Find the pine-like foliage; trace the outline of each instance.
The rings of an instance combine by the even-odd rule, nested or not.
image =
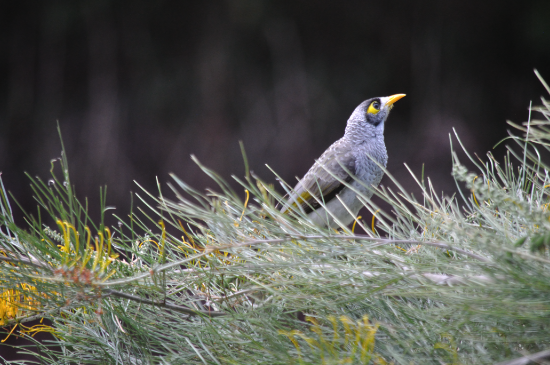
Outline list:
[[[391,187],[381,187],[374,192],[392,206],[391,211],[381,211],[367,199],[362,200],[375,217],[372,222],[357,221],[369,235],[354,235],[352,226],[335,231],[313,226],[299,209],[283,216],[274,205],[282,198],[272,186],[247,173],[244,179],[235,178],[246,192],[245,202],[224,180],[196,161],[218,185],[217,191],[199,192],[174,175],[170,193],[138,195],[140,208],[111,228],[104,225],[105,193],[101,191],[102,217],[89,217],[86,204],[77,198],[70,181],[66,155],[52,163],[52,180],[31,179],[39,211],[26,217],[28,226],[15,225],[8,195],[1,185],[0,226],[0,320],[6,334],[29,337],[39,331],[50,331],[57,341],[40,343],[36,361],[46,364],[387,364],[483,364],[512,359],[550,349],[550,167],[545,160],[550,144],[550,103],[542,99],[543,105],[532,109],[540,118],[515,126],[520,134],[510,136],[511,145],[502,161],[489,152],[484,160],[470,157],[478,171],[468,172],[453,152],[453,174],[457,182],[457,193],[451,197],[439,196],[428,179],[419,178],[420,198],[413,197],[392,178]],[[24,324],[44,317],[52,323],[28,327]]]

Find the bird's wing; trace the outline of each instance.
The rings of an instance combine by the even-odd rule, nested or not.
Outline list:
[[[321,206],[320,202],[326,204],[336,196],[345,186],[342,181],[348,183],[354,178],[350,173],[355,175],[356,170],[355,161],[355,157],[350,148],[347,148],[336,142],[322,155],[296,186],[293,192],[286,196],[288,200],[281,210],[283,212],[288,211],[291,206],[297,206],[299,203],[306,214]]]

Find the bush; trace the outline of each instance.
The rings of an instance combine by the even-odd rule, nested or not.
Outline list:
[[[159,187],[159,197],[148,193],[137,195],[143,207],[111,228],[104,225],[105,195],[101,190],[102,214],[95,221],[88,215],[87,206],[76,197],[70,178],[65,154],[52,165],[52,179],[47,182],[30,177],[39,208],[36,215],[26,215],[27,227],[16,226],[6,191],[1,185],[0,224],[0,293],[0,319],[5,332],[31,338],[39,330],[53,333],[55,342],[36,342],[40,352],[34,355],[43,363],[176,364],[289,364],[345,364],[360,363],[433,364],[486,363],[506,360],[550,348],[550,256],[549,167],[541,157],[550,147],[550,103],[543,99],[543,105],[532,109],[544,117],[515,127],[522,135],[510,135],[508,151],[501,164],[490,152],[484,162],[468,155],[478,170],[469,173],[453,151],[453,174],[457,182],[457,194],[448,197],[437,194],[429,179],[416,179],[423,195],[417,200],[389,175],[395,188],[380,187],[374,192],[392,206],[391,212],[382,211],[364,196],[364,204],[375,216],[372,225],[361,221],[337,231],[313,226],[299,209],[283,216],[274,206],[282,197],[269,185],[248,172],[239,182],[247,194],[245,202],[213,171],[196,162],[219,186],[219,191],[199,192],[175,176],[169,186],[176,198],[167,199]],[[52,322],[27,328],[25,323],[42,317]],[[354,235],[354,225],[362,225],[368,235]]]

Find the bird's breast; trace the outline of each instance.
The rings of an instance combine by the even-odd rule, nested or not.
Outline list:
[[[356,156],[356,176],[366,184],[376,186],[381,180],[384,173],[381,166],[385,168],[387,164],[387,152],[384,143],[376,143],[378,144],[371,145],[370,148],[365,148],[359,151]]]

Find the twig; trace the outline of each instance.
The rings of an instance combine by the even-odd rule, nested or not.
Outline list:
[[[217,311],[209,311],[195,310],[182,306],[172,304],[161,301],[154,301],[137,296],[110,289],[106,289],[104,293],[138,302],[157,306],[162,307],[176,311],[195,316],[200,315],[212,317],[224,316],[228,313]]]
[[[38,267],[47,268],[47,265],[35,259],[31,259],[24,257],[18,258],[14,258],[2,256],[0,256],[0,261],[3,261],[17,263],[21,263]]]
[[[540,363],[538,362],[542,360],[550,359],[550,350],[545,350],[540,352],[533,354],[523,356],[523,357],[508,361],[501,362],[494,364],[497,365],[526,365],[532,362]]]
[[[213,300],[225,300],[241,295],[251,292],[257,291],[262,288],[254,288],[252,289],[248,289],[236,292],[226,296],[220,296],[210,295],[206,293],[202,293],[202,292],[195,293],[195,295],[204,296],[209,298]]]
[[[257,244],[266,243],[279,243],[290,240],[295,239],[309,240],[314,239],[342,239],[347,240],[351,239],[373,241],[379,244],[383,244],[406,243],[424,245],[442,248],[460,253],[483,262],[491,262],[490,260],[482,256],[474,254],[462,249],[456,248],[444,243],[436,242],[427,242],[408,240],[396,240],[375,238],[359,235],[324,236],[320,235],[310,236],[306,236],[296,235],[278,239],[253,240],[244,242],[208,248],[202,253],[195,256],[163,265],[152,270],[155,272],[159,272],[174,266],[178,266],[182,264],[209,254],[215,250],[222,250],[230,248],[249,247]],[[146,277],[152,274],[148,272],[133,277],[95,284],[102,286],[108,286],[126,284]]]
[[[545,263],[550,264],[550,261],[527,253],[502,247],[501,249],[508,252],[515,254],[541,262]]]
[[[3,327],[11,326],[18,323],[24,323],[32,321],[49,316],[49,315],[57,313],[66,310],[72,309],[79,306],[81,304],[75,303],[76,304],[71,304],[67,306],[60,307],[51,309],[37,314],[31,315],[24,317],[17,318],[6,322]]]
[[[490,263],[491,260],[479,255],[469,252],[465,250],[454,247],[444,243],[436,242],[409,241],[405,240],[387,240],[390,242],[383,242],[386,244],[391,243],[408,243],[435,247],[442,248],[453,251],[478,260],[484,262]]]
[[[400,243],[404,243],[429,246],[441,248],[457,252],[480,261],[490,263],[491,260],[479,255],[439,242],[427,242],[412,240],[396,240],[379,238],[375,238],[363,235],[313,235],[309,236],[297,235],[290,235],[283,238],[272,239],[254,240],[244,242],[215,246],[209,246],[205,248],[204,252],[196,255],[155,267],[151,270],[131,277],[103,282],[97,282],[93,285],[105,287],[128,284],[132,282],[140,280],[173,267],[178,266],[207,255],[215,251],[220,250],[233,249],[243,247],[249,247],[264,243],[279,243],[295,239],[305,240],[326,239],[353,240],[359,240],[374,241],[377,246],[380,245]],[[44,280],[54,280],[45,278],[40,278]]]
[[[454,275],[439,274],[433,273],[424,273],[422,274],[414,274],[408,277],[415,279],[419,279],[424,278],[429,280],[437,285],[447,285],[449,286],[465,284],[469,281],[474,281],[487,283],[488,284],[496,282],[494,279],[488,276],[484,275],[477,275],[469,277],[462,277]]]

